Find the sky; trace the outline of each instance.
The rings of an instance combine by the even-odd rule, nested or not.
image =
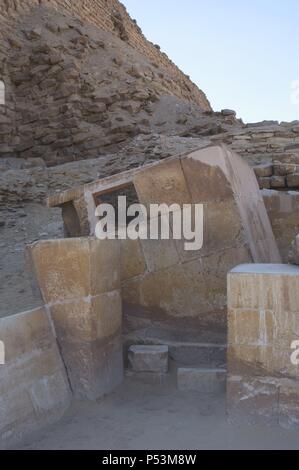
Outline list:
[[[299,0],[122,0],[132,18],[136,19],[144,34],[150,41],[160,45],[162,50],[205,92],[212,106],[215,111],[227,108],[236,110],[238,116],[246,122],[256,122],[264,120],[290,121],[299,119]]]

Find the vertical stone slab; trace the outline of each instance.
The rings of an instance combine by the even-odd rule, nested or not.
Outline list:
[[[71,399],[71,393],[64,365],[59,352],[46,312],[42,307],[37,309],[0,319],[0,340],[5,346],[5,363],[0,366],[0,448],[4,448],[27,436],[31,433],[39,430],[59,419],[68,407]]]
[[[299,366],[291,361],[292,350],[290,345],[298,338],[299,328],[299,267],[288,265],[253,264],[237,266],[228,274],[228,410],[231,417],[237,421],[241,418],[251,422],[279,423],[285,426],[298,426],[299,422],[296,408],[299,402],[298,382],[299,378]]]
[[[76,397],[83,398],[95,399],[109,392],[123,381],[123,372],[122,342],[121,337],[122,313],[120,290],[120,247],[117,240],[105,240],[101,241],[93,238],[78,238],[40,242],[30,246],[31,256],[41,291],[54,325],[58,341],[66,366],[73,392]]]

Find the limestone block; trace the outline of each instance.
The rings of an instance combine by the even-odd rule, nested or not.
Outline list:
[[[121,262],[122,295],[129,308],[145,312],[152,318],[155,311],[160,316],[195,319],[200,326],[215,323],[223,329],[226,325],[226,274],[236,263],[261,262],[280,262],[280,257],[255,175],[246,162],[223,146],[210,146],[182,156],[174,157],[119,175],[117,180],[109,178],[63,194],[52,199],[51,204],[62,204],[68,201],[82,198],[90,210],[87,195],[92,201],[92,211],[94,202],[92,196],[104,190],[115,189],[116,182],[120,186],[133,182],[140,202],[149,208],[149,204],[177,204],[180,208],[185,204],[201,204],[203,208],[203,246],[198,249],[189,251],[185,249],[185,240],[162,240],[122,241]],[[77,287],[75,278],[71,285],[62,290],[71,290],[66,300],[72,300]],[[88,288],[81,286],[80,299]],[[76,266],[72,266],[72,271],[76,272]],[[94,291],[93,296],[101,294]],[[171,222],[171,233],[174,228]],[[87,241],[82,244],[88,246]],[[62,285],[58,279],[57,284]]]
[[[139,276],[124,283],[122,287],[122,297],[130,305],[141,305],[153,312],[158,311],[163,311],[174,319],[184,316],[188,318],[197,318],[201,325],[225,328],[226,322],[226,274],[234,265],[237,259],[240,263],[246,262],[249,256],[248,248],[241,246],[207,256],[199,259],[176,265],[165,269]]]
[[[226,384],[226,370],[219,368],[178,368],[177,375],[177,383],[179,390],[186,391],[195,391],[203,393],[220,393],[225,392]]]
[[[271,178],[269,177],[259,177],[258,180],[259,185],[260,189],[270,189],[271,187]]]
[[[130,347],[128,353],[128,359],[130,367],[133,371],[138,372],[145,372],[166,373],[168,370],[168,346],[158,345],[134,345]]]
[[[273,165],[271,164],[260,164],[262,165],[255,166],[253,169],[257,177],[267,177],[272,176],[273,172]]]
[[[299,424],[296,407],[298,403],[298,385],[299,371],[298,366],[291,361],[291,343],[298,338],[299,328],[299,267],[288,265],[266,265],[252,264],[235,267],[228,275],[228,370],[229,374],[228,389],[228,407],[230,415],[235,417],[242,415],[251,422],[261,421],[273,423],[278,421],[288,426]]]
[[[95,399],[110,391],[123,381],[122,341],[121,337],[122,323],[122,309],[120,291],[120,246],[118,240],[100,240],[89,238],[78,238],[43,242],[34,244],[31,248],[31,256],[42,294],[44,299],[47,303],[73,391],[76,397],[83,398]]]
[[[298,167],[296,164],[288,163],[284,163],[274,162],[274,174],[278,176],[285,176],[290,174],[295,173]]]
[[[271,188],[284,188],[286,185],[286,180],[284,176],[279,176],[273,175],[270,180],[270,184]]]
[[[135,240],[128,239],[124,240],[121,240],[121,252],[120,257],[121,267],[121,281],[125,281],[140,274],[144,273],[146,269],[146,265],[142,249],[140,240]]]
[[[263,198],[271,224],[272,228],[283,262],[288,262],[289,249],[292,242],[299,232],[299,192],[291,191],[293,192],[277,191],[273,190],[269,191],[264,190],[262,193]]]
[[[0,340],[5,344],[5,364],[0,366],[0,448],[4,448],[20,439],[24,438],[32,432],[42,429],[48,424],[54,422],[60,418],[70,404],[71,394],[64,366],[46,313],[43,307],[35,310],[0,319]]]
[[[105,240],[101,241],[94,238],[75,238],[71,239],[53,240],[37,242],[30,247],[30,251],[35,271],[45,303],[51,303],[95,295],[120,288],[120,275],[118,267],[120,254],[120,247],[117,240]]]
[[[149,204],[166,204],[170,205],[175,203],[180,205],[190,203],[190,196],[182,168],[180,158],[166,162],[162,162],[146,169],[142,170],[136,174],[133,180],[134,184],[140,203],[145,205],[148,209]]]
[[[287,374],[291,377],[296,377],[299,369],[291,363],[290,358],[291,351],[290,346],[299,331],[299,317],[298,313],[299,297],[298,291],[299,287],[299,268],[286,265],[245,265],[236,268],[229,273],[228,280],[228,325],[229,345],[228,354],[230,362],[229,371],[235,373],[248,369],[255,375],[262,373],[266,375]]]
[[[114,335],[104,340],[100,338],[94,341],[71,342],[66,340],[60,343],[61,352],[65,361],[73,392],[76,398],[83,399],[95,400],[109,393],[115,388],[121,384],[123,380],[123,354],[121,336],[119,332]]]
[[[253,262],[278,262],[280,258],[265,208],[253,170],[240,157],[223,146],[211,146],[192,153],[181,159],[183,169],[193,203],[216,202],[230,200],[232,204],[225,207],[231,214],[228,218],[227,229],[224,233],[222,244],[218,246],[219,250],[226,242],[226,235],[228,239],[231,235],[229,228],[233,219],[239,223],[243,231],[241,235],[250,247]],[[215,218],[214,234],[217,230],[217,226],[224,223],[221,217]],[[204,224],[208,217],[206,213],[204,217]],[[219,226],[218,234],[224,227]]]
[[[287,186],[290,188],[299,187],[299,173],[295,173],[287,176]]]

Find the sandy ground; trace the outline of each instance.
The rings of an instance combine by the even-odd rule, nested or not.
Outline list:
[[[220,449],[299,449],[299,433],[277,427],[236,426],[227,422],[225,411],[225,395],[211,397],[194,392],[182,392],[177,390],[172,377],[164,384],[145,383],[128,376],[122,386],[105,398],[96,402],[75,402],[61,421],[17,448],[20,449],[81,449],[108,450],[143,450]]]

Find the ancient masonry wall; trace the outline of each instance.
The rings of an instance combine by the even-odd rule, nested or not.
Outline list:
[[[135,21],[131,19],[123,5],[116,0],[11,0],[2,0],[0,7],[0,23],[3,36],[11,24],[20,14],[28,11],[33,6],[38,5],[42,5],[64,11],[85,21],[100,27],[105,30],[113,33],[141,53],[158,67],[166,69],[179,82],[181,90],[182,97],[198,104],[207,110],[211,109],[210,105],[204,93],[184,74],[176,66],[168,57],[166,54],[161,52],[159,46],[150,43],[144,36]]]
[[[282,265],[250,265],[238,266],[228,274],[228,371],[227,394],[228,413],[231,420],[238,422],[242,421],[274,425],[279,424],[284,427],[298,429],[299,423],[299,409],[298,364],[292,358],[292,353],[295,348],[293,343],[298,337],[298,310],[299,270],[298,266]]]

